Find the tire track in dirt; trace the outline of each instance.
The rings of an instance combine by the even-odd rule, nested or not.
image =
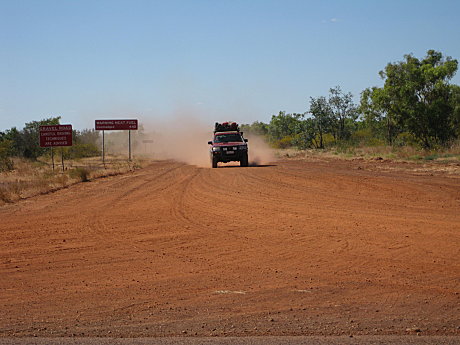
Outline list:
[[[160,173],[155,175],[151,177],[146,178],[136,183],[136,185],[131,187],[116,198],[111,204],[115,204],[121,201],[126,201],[127,197],[132,195],[138,192],[142,192],[149,187],[149,193],[155,193],[159,191],[159,190],[163,190],[172,186],[172,184],[168,184],[165,186],[159,185],[161,186],[155,186],[158,182],[159,179],[163,179],[167,177],[172,173],[184,166],[183,164],[176,164],[178,165],[166,169]],[[150,187],[151,184],[154,187]]]
[[[178,196],[171,206],[171,213],[174,218],[178,221],[182,222],[185,224],[201,225],[200,223],[196,222],[193,218],[188,215],[186,209],[188,205],[187,205],[185,201],[188,196],[189,198],[189,193],[190,193],[189,189],[191,184],[200,173],[202,171],[198,169],[190,174],[191,175],[187,177],[182,181],[180,182],[177,191]]]

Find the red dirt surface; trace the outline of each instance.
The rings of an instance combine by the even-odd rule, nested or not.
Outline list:
[[[156,162],[146,168],[126,175],[111,177],[77,185],[0,208],[0,336],[144,336],[273,335],[412,334],[460,335],[460,180],[458,171],[420,170],[420,166],[388,162],[325,160],[290,160],[276,163],[272,166],[204,168],[168,161]]]

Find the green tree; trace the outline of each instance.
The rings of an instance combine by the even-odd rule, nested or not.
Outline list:
[[[79,131],[75,131],[74,129],[73,138],[76,143],[88,144],[91,144],[97,146],[100,140],[100,136],[99,131],[97,131],[93,129],[86,129]]]
[[[379,73],[384,82],[384,88],[374,88],[372,93],[380,92],[386,101],[381,105],[386,113],[392,117],[401,130],[407,130],[418,139],[423,147],[430,148],[438,144],[445,145],[457,135],[453,124],[453,119],[455,110],[453,100],[455,91],[448,82],[456,73],[458,66],[458,62],[450,57],[444,58],[440,52],[429,50],[425,58],[421,60],[410,54],[405,56],[403,61],[387,64],[384,70]]]
[[[1,141],[8,140],[10,143],[10,147],[9,151],[11,156],[22,156],[22,154],[24,146],[24,139],[21,131],[20,131],[15,127],[14,127],[1,134],[0,142]]]
[[[67,154],[67,158],[76,158],[91,157],[96,156],[100,154],[99,144],[99,133],[93,129],[85,129],[81,131],[73,130],[73,144],[71,147],[67,147],[65,153]]]
[[[289,136],[293,136],[297,133],[301,119],[303,116],[303,114],[286,114],[283,110],[277,115],[273,115],[269,124],[268,129],[268,134],[270,141],[274,142],[274,141],[283,139],[285,137]]]
[[[357,107],[353,101],[353,95],[350,93],[343,93],[339,85],[335,87],[330,89],[330,92],[328,102],[334,116],[333,125],[333,133],[335,140],[345,140],[349,138],[351,133],[351,129],[346,124],[351,122],[346,119],[350,119],[352,124],[358,118],[358,114]]]
[[[0,172],[12,170],[15,167],[11,158],[13,150],[12,141],[7,139],[5,139],[5,133],[0,133]]]
[[[300,149],[315,148],[319,148],[319,142],[317,134],[317,127],[314,119],[310,117],[302,120],[298,122],[296,129],[296,134],[293,140],[293,144]]]
[[[246,133],[251,134],[262,136],[267,136],[268,132],[269,125],[263,122],[256,121],[251,124],[242,124],[240,127],[242,131]]]
[[[305,125],[305,126],[313,135],[314,142],[318,136],[318,142],[315,146],[318,148],[324,148],[323,135],[326,133],[333,133],[334,115],[332,108],[329,103],[324,96],[320,97],[316,98],[310,97],[310,104],[309,113],[311,113],[313,117],[312,122]]]
[[[384,138],[389,145],[393,144],[395,138],[398,133],[398,127],[395,121],[396,116],[392,110],[390,100],[388,96],[382,88],[373,87],[365,89],[361,94],[359,112],[364,116],[364,123],[371,131],[374,136],[380,138]]]
[[[21,145],[18,154],[26,158],[35,159],[44,154],[46,148],[41,148],[39,145],[39,127],[42,125],[58,125],[61,118],[60,116],[45,119],[38,121],[33,121],[25,124],[24,129],[20,132],[21,136]]]
[[[451,85],[452,91],[451,104],[453,111],[451,122],[451,125],[455,133],[455,135],[458,139],[460,136],[460,86],[456,85]]]

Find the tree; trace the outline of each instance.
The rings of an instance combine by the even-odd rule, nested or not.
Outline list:
[[[357,108],[353,101],[353,95],[350,93],[344,94],[341,89],[339,85],[334,88],[331,88],[329,97],[328,102],[334,116],[333,129],[334,127],[333,135],[336,140],[343,140],[348,139],[351,133],[349,129],[346,125],[348,118],[355,122],[358,116]]]
[[[267,124],[263,122],[256,121],[251,124],[243,124],[240,126],[241,130],[250,134],[252,134],[262,136],[266,136],[268,133],[268,124]]]
[[[11,158],[13,149],[12,148],[12,141],[4,138],[4,133],[0,133],[0,172],[12,170],[15,167]]]
[[[424,148],[430,148],[438,144],[444,145],[456,136],[455,130],[452,125],[454,113],[454,106],[452,100],[454,96],[454,90],[448,82],[456,73],[458,66],[458,62],[450,57],[444,58],[440,52],[429,50],[425,58],[420,60],[410,54],[404,56],[405,60],[394,63],[390,63],[379,73],[384,82],[384,88],[374,88],[372,92],[373,96],[377,97],[377,93],[381,94],[381,98],[386,100],[379,105],[386,114],[392,117],[400,128],[408,131],[416,137]]]
[[[23,149],[24,145],[24,139],[21,131],[20,131],[15,127],[14,127],[10,129],[3,133],[2,133],[0,141],[4,141],[8,140],[10,143],[10,155],[13,156],[22,156]]]
[[[58,125],[61,118],[60,116],[45,119],[38,121],[33,121],[25,124],[25,128],[21,131],[22,141],[22,147],[20,147],[19,154],[26,158],[36,159],[45,152],[45,149],[39,146],[39,127],[42,125]]]
[[[268,127],[268,135],[271,141],[281,140],[286,137],[295,135],[298,129],[298,124],[300,120],[303,116],[303,114],[286,114],[283,110],[277,115],[272,115],[272,117]]]
[[[372,132],[373,136],[385,138],[386,142],[391,145],[394,141],[394,139],[398,132],[395,120],[396,115],[392,111],[389,98],[382,88],[373,87],[365,89],[361,94],[361,97],[359,111],[364,117],[365,124]]]
[[[451,85],[452,93],[451,101],[451,105],[453,110],[452,118],[451,120],[452,124],[451,125],[455,132],[455,136],[458,138],[460,137],[460,86],[456,85]]]
[[[310,97],[310,106],[309,113],[311,113],[313,117],[312,121],[311,126],[305,126],[311,128],[314,134],[313,139],[315,141],[317,136],[319,141],[315,146],[318,148],[324,148],[323,135],[326,133],[330,133],[333,131],[334,117],[333,111],[330,105],[324,96],[316,98]]]

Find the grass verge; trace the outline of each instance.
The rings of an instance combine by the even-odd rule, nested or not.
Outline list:
[[[136,159],[130,162],[123,158],[113,156],[106,159],[106,163],[102,164],[99,157],[87,158],[76,160],[65,161],[63,170],[61,165],[55,165],[54,172],[50,161],[45,158],[42,158],[36,161],[31,161],[23,159],[14,159],[14,170],[0,173],[0,205],[13,202],[36,195],[46,193],[67,187],[76,183],[91,181],[93,179],[121,174],[141,168],[147,164],[149,160],[143,159]]]
[[[357,147],[353,146],[345,147],[335,147],[322,150],[318,149],[314,150],[302,150],[290,149],[278,150],[277,156],[281,158],[293,158],[314,157],[334,157],[342,159],[352,159],[356,158],[371,159],[379,159],[399,161],[419,162],[421,163],[432,162],[445,163],[460,162],[460,144],[458,144],[446,149],[434,150],[425,150],[409,146],[396,147],[388,146],[369,146]]]

